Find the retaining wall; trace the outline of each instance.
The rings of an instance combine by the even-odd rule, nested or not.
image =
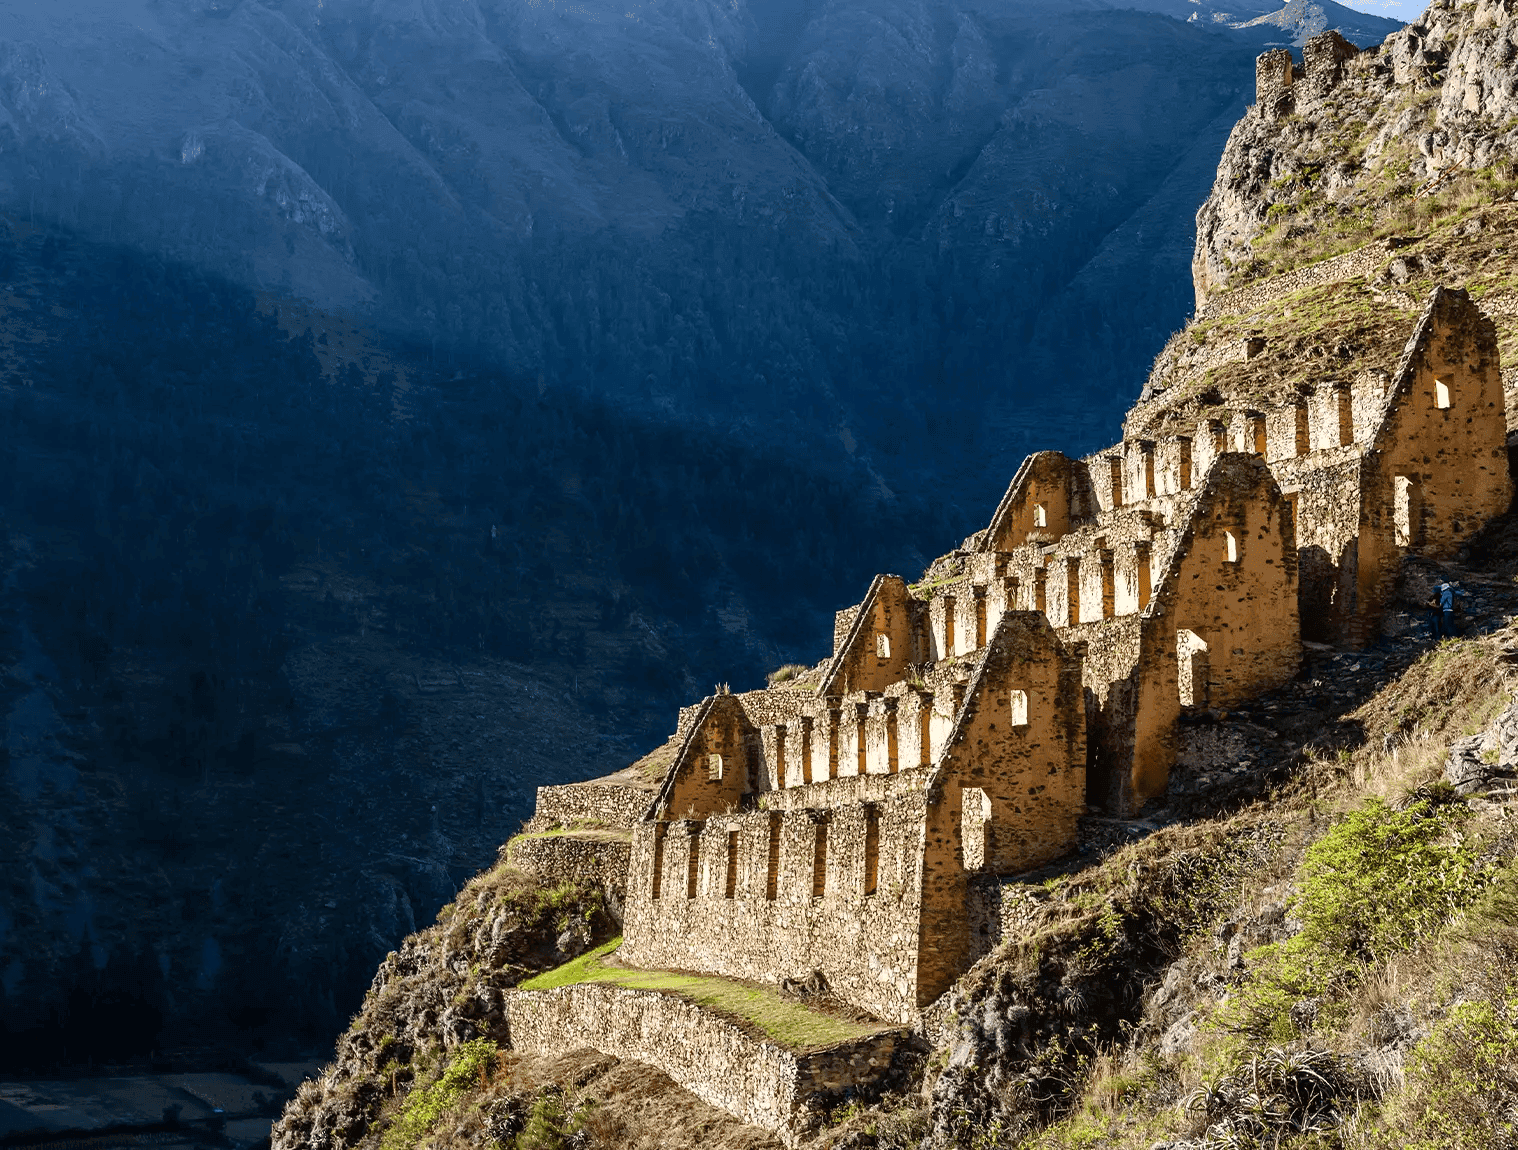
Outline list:
[[[560,826],[573,826],[577,824],[597,824],[611,828],[629,829],[638,822],[655,795],[654,791],[614,785],[570,784],[559,786],[544,786],[537,788],[535,814],[527,825],[528,832],[540,832]]]
[[[535,876],[546,887],[566,882],[593,881],[600,885],[611,913],[620,923],[625,902],[631,838],[611,838],[604,835],[578,835],[570,834],[539,837],[520,836],[507,842],[506,853],[508,861],[520,869]]]
[[[1392,250],[1384,243],[1372,243],[1358,249],[1234,290],[1199,300],[1195,318],[1198,323],[1221,315],[1247,314],[1269,303],[1306,288],[1368,276],[1376,272]]]
[[[754,1038],[732,1022],[676,996],[604,984],[584,984],[550,990],[507,992],[511,1048],[531,1055],[556,1056],[587,1047],[615,1057],[641,1062],[660,1070],[696,1096],[750,1124],[775,1132],[791,1146],[818,1124],[824,1111],[848,1093],[868,1092],[888,1080],[896,1057],[911,1039],[907,1031],[892,1031],[806,1053],[792,1053],[773,1043]]]

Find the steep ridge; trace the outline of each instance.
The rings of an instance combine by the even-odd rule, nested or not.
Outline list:
[[[1170,258],[1161,278],[1116,234],[1175,174],[1199,200],[1204,174],[1175,164],[1219,118],[1231,119],[1247,99],[1247,58],[1263,41],[1255,33],[1186,25],[1133,7],[1054,0],[1010,6],[899,0],[801,6],[719,5],[696,0],[635,6],[296,2],[39,3],[5,0],[0,58],[0,200],[9,211],[203,267],[250,287],[355,312],[382,329],[559,386],[583,386],[660,417],[738,419],[831,454],[867,458],[889,487],[979,485],[979,472],[945,477],[947,451],[991,404],[1005,431],[974,446],[979,455],[1015,457],[1048,419],[1096,430],[1119,414],[1154,338],[1175,329],[1187,306]],[[1118,246],[1142,278],[1087,277],[1114,333],[1099,357],[1072,365],[1079,395],[1066,404],[1013,367],[1013,346],[1050,361],[1066,352],[1059,327],[1036,339],[1046,302],[1105,247]],[[1171,258],[1192,246],[1184,223],[1157,235]],[[1393,27],[1368,16],[1345,31],[1374,41]]]
[[[1377,632],[1346,646],[1306,643],[1299,675],[1280,689],[1198,714],[1167,795],[1135,820],[1085,819],[1080,853],[1013,883],[1024,906],[1010,935],[921,1016],[920,1033],[932,1048],[918,1082],[901,1091],[827,1108],[789,1140],[827,1147],[1357,1145],[1506,1146],[1518,1134],[1513,962],[1518,955],[1518,845],[1510,829],[1518,765],[1514,662],[1518,657],[1518,523],[1509,511],[1451,553],[1429,557],[1406,545]],[[1476,120],[1490,90],[1516,87],[1503,45],[1518,29],[1511,4],[1438,5],[1385,50],[1355,54],[1330,36],[1309,42],[1304,65],[1271,54],[1261,59],[1261,100],[1236,129],[1202,220],[1244,221],[1221,259],[1215,233],[1204,228],[1197,244],[1197,292],[1209,305],[1162,353],[1124,437],[1171,436],[1202,421],[1259,418],[1257,451],[1275,459],[1260,412],[1358,386],[1386,396],[1383,380],[1407,367],[1413,301],[1439,286],[1492,306],[1485,338],[1511,352],[1506,256],[1513,159],[1502,122]],[[451,1096],[443,1121],[402,1134],[412,1101],[373,1099],[348,1137],[316,1132],[375,1072],[347,1051],[286,1113],[275,1146],[408,1145],[427,1135],[448,1146],[492,1097],[531,1088],[508,1052],[497,1057],[483,1091]],[[1430,586],[1452,577],[1462,585],[1465,636],[1435,644],[1422,617]],[[590,1122],[599,1092],[567,1086],[553,1132],[592,1145],[616,1144]],[[510,1045],[510,981],[479,974],[477,985],[504,996],[476,1021],[470,1040]],[[1447,140],[1464,164],[1442,168],[1438,184],[1394,182],[1414,167],[1411,152]],[[1446,126],[1435,110],[1452,101],[1443,62],[1481,59],[1480,88],[1467,83]],[[1292,180],[1309,165],[1340,165],[1347,197],[1309,194],[1318,179]],[[930,567],[921,587],[944,586],[977,550],[977,537]],[[436,1028],[418,1081],[433,1082],[455,1056]],[[1390,173],[1330,142],[1381,138]],[[610,976],[582,962],[531,984],[546,987]],[[545,1135],[517,1123],[493,1132],[498,1145],[526,1147]],[[570,800],[543,794],[539,808],[574,835]],[[827,687],[830,662],[790,679],[792,690]],[[679,745],[707,753],[690,739],[709,709],[683,715]],[[355,1020],[355,1035],[384,1025],[372,1008]],[[821,1009],[837,1008],[815,988],[791,987]],[[841,616],[836,641],[857,631],[858,613]],[[399,994],[397,981],[381,973],[374,994]],[[1399,79],[1397,60],[1427,52]],[[1368,170],[1393,182],[1382,200]]]

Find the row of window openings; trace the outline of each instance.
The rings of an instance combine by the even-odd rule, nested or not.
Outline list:
[[[876,895],[878,888],[880,830],[878,814],[871,810],[866,817],[863,884],[865,896]],[[814,826],[811,897],[822,898],[827,893],[829,821],[823,819]],[[778,897],[781,848],[781,821],[774,817],[769,824],[767,848],[766,901],[775,901]],[[740,852],[740,831],[730,830],[726,836],[724,895],[726,899],[736,899]],[[699,889],[701,834],[689,835],[689,846],[686,873],[686,899],[696,899]],[[651,897],[655,900],[661,899],[664,867],[664,828],[656,829]]]
[[[1020,689],[1006,691],[1006,707],[1010,727],[1026,727],[1028,723],[1028,691]],[[887,748],[888,774],[895,774],[900,769],[897,754],[897,718],[892,714],[885,733]],[[830,723],[827,734],[827,778],[838,778],[838,727]],[[782,779],[786,775],[785,739],[789,729],[780,723],[776,728],[776,776]],[[855,750],[861,775],[867,774],[868,746],[862,733],[863,718],[856,729]],[[931,729],[925,713],[920,725],[921,766],[926,766],[931,758]],[[812,745],[803,727],[802,742],[802,776],[809,781],[817,781],[812,774]],[[707,775],[715,781],[723,777],[723,758],[718,753],[707,757]],[[964,700],[964,684],[955,683],[955,714]]]
[[[1013,689],[1008,692],[1009,725],[1013,728],[1027,727],[1029,720],[1029,703],[1027,690]],[[888,773],[898,773],[899,767],[897,723],[893,714],[888,721],[886,733]],[[777,724],[775,747],[776,777],[783,781],[787,774],[786,746],[787,726]],[[828,778],[838,777],[839,745],[837,725],[830,723],[828,745]],[[821,781],[814,775],[810,741],[803,727],[802,744],[802,775],[805,782]],[[856,729],[857,774],[867,774],[868,745],[863,733],[863,721]],[[931,729],[925,713],[920,728],[920,766],[927,766],[931,758],[930,743]],[[720,781],[723,773],[723,757],[719,752],[707,755],[708,777],[710,781]],[[961,692],[956,691],[955,713],[963,700]]]
[[[1124,463],[1121,457],[1109,456],[1111,502],[1115,507],[1126,503]],[[1341,395],[1339,407],[1339,446],[1354,443],[1353,432],[1352,400],[1347,392]],[[1268,452],[1264,418],[1256,417],[1250,421],[1245,433],[1254,454],[1264,455]],[[1182,439],[1182,449],[1177,464],[1179,485],[1182,490],[1190,489],[1192,482],[1192,461],[1188,443]],[[1452,406],[1452,390],[1449,382],[1435,379],[1433,389],[1434,408],[1448,411]],[[1144,488],[1147,498],[1155,493],[1153,454],[1144,453]],[[1294,453],[1303,455],[1308,449],[1305,411],[1300,414]],[[1219,424],[1211,430],[1214,452],[1221,453],[1227,447],[1227,431]],[[1047,507],[1036,503],[1033,516],[1035,528],[1047,527]]]
[[[1067,567],[1067,610],[1072,624],[1079,620],[1082,610],[1079,565],[1073,562]],[[1242,550],[1242,534],[1228,529],[1224,534],[1222,556],[1224,562],[1234,564],[1240,562]],[[1149,605],[1150,589],[1146,559],[1140,554],[1137,569],[1137,606],[1140,611]],[[1110,561],[1103,560],[1103,618],[1112,618],[1112,606],[1114,573]],[[944,651],[951,651],[955,643],[955,625],[952,608],[944,616]],[[984,599],[977,601],[977,648],[985,644]],[[1035,610],[1046,611],[1044,583],[1040,577],[1035,586]],[[890,649],[889,637],[882,633],[876,638],[877,656],[888,658]]]

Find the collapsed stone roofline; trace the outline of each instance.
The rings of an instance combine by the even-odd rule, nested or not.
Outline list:
[[[1256,107],[1263,116],[1280,117],[1293,111],[1296,86],[1300,81],[1314,97],[1323,97],[1343,79],[1345,62],[1361,54],[1361,50],[1336,31],[1328,30],[1308,40],[1302,49],[1302,66],[1298,68],[1289,49],[1275,49],[1262,54],[1256,61]]]
[[[915,695],[942,703],[946,686],[952,691],[953,707],[943,715],[952,719],[948,731],[934,734],[931,758],[924,743],[921,762],[898,766],[893,753],[889,777],[935,771],[973,717],[991,657],[1018,620],[1023,627],[1034,617],[1062,643],[1065,637],[1082,644],[1091,626],[1124,622],[1131,626],[1164,615],[1174,600],[1183,561],[1195,543],[1198,522],[1210,515],[1215,501],[1229,492],[1256,488],[1261,475],[1278,499],[1280,493],[1266,464],[1254,455],[1227,452],[1213,460],[1200,487],[1186,493],[1176,511],[1178,523],[1166,548],[1152,589],[1127,610],[1106,611],[1098,621],[1055,623],[1046,610],[1014,605],[1002,607],[988,639],[971,650],[959,650],[933,662],[935,671],[969,672],[967,678],[940,683],[925,694],[915,683],[919,664],[902,663],[885,689],[862,688],[831,697],[825,685],[809,698],[785,699],[787,714],[778,717],[781,732],[792,717],[790,708],[817,712],[812,717],[826,716],[829,740],[837,738],[842,725],[832,726],[848,708],[838,705],[847,698],[861,697],[859,718],[849,737],[863,740],[864,709],[874,699],[887,706],[887,715],[895,715],[894,699]],[[720,706],[734,709],[735,719],[750,735],[760,735],[768,720],[752,713],[751,707],[771,692],[758,690],[751,701],[747,695],[709,697],[700,704],[656,798],[649,804],[644,818],[652,820],[669,817],[677,778],[700,769],[693,748],[703,727]],[[834,667],[845,667],[856,650],[868,647],[874,625],[871,603],[893,579],[917,605],[929,603],[912,595],[897,576],[876,576],[863,603],[856,610],[846,638],[834,657]],[[822,785],[871,773],[863,768],[821,779],[811,774],[795,785],[778,776],[765,785],[760,777],[769,778],[762,761],[748,764],[761,769],[743,782],[743,794],[793,790],[803,786]],[[1068,652],[1078,665],[1084,654],[1075,647]],[[927,720],[919,716],[918,726],[903,729],[921,733]],[[1282,572],[1294,580],[1295,563],[1288,563]]]
[[[871,610],[878,598],[889,575],[877,574],[873,579],[864,598],[856,609],[853,621],[841,644],[835,642],[835,650],[831,665],[817,689],[817,696],[827,696],[834,693],[833,689],[845,669],[845,655],[866,629]]]
[[[1275,465],[1349,448],[1363,454],[1380,449],[1393,424],[1398,403],[1405,400],[1417,369],[1418,350],[1428,345],[1440,317],[1450,315],[1452,302],[1474,306],[1465,291],[1440,285],[1429,294],[1393,372],[1377,371],[1355,380],[1328,378],[1290,402],[1259,406],[1251,402],[1224,402],[1190,417],[1195,422],[1169,431],[1129,434],[1112,446],[1074,461],[1055,451],[1027,457],[999,505],[990,528],[974,536],[979,552],[1002,550],[997,543],[1020,498],[1026,497],[1034,460],[1059,460],[1096,476],[1089,484],[1098,504],[1108,497],[1103,467],[1122,467],[1122,507],[1142,504],[1148,499],[1188,489],[1186,466],[1194,470],[1228,448],[1260,455]],[[1177,404],[1161,391],[1136,406],[1129,418],[1151,424],[1167,419]],[[1188,406],[1196,399],[1188,395],[1179,402]]]

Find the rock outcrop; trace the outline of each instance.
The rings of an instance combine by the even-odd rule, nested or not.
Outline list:
[[[1304,198],[1313,202],[1327,220],[1364,227],[1367,240],[1389,200],[1406,195],[1424,195],[1456,175],[1510,162],[1518,145],[1518,63],[1518,24],[1512,4],[1499,0],[1466,4],[1437,0],[1420,20],[1390,35],[1383,44],[1358,50],[1330,31],[1307,44],[1300,67],[1279,51],[1262,59],[1255,102],[1235,128],[1223,153],[1211,195],[1199,212],[1194,274],[1198,305],[1267,271],[1252,243],[1273,226],[1309,226],[1279,220],[1298,215]]]

